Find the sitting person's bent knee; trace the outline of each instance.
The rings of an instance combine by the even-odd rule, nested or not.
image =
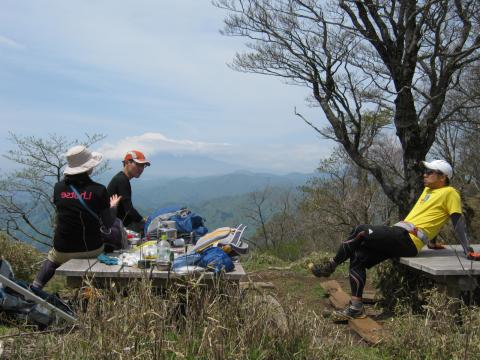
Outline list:
[[[348,237],[349,238],[344,241],[350,241],[355,239],[355,240],[363,238],[368,234],[368,225],[359,225],[355,227],[354,227],[350,233]]]

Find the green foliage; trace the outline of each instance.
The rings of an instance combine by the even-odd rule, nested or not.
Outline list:
[[[289,262],[297,260],[304,255],[304,249],[305,241],[297,239],[293,239],[286,242],[282,242],[278,244],[275,248],[269,250],[273,255],[285,261]]]
[[[242,264],[244,268],[248,271],[252,271],[272,266],[280,267],[284,267],[288,265],[288,263],[274,255],[268,251],[253,251],[247,256],[242,259]]]
[[[391,259],[390,261],[385,261],[376,267],[376,272],[373,272],[375,285],[380,291],[383,296],[382,306],[391,311],[400,304],[409,308],[416,313],[423,311],[423,307],[426,303],[425,296],[425,292],[435,287],[434,281],[421,273],[408,268]]]
[[[44,255],[31,246],[18,241],[13,240],[4,234],[0,233],[0,242],[1,256],[7,260],[12,266],[16,278],[21,280],[32,281],[38,269],[41,262],[44,258]]]

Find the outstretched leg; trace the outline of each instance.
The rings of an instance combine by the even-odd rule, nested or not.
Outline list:
[[[355,252],[361,245],[364,239],[368,233],[368,225],[359,225],[352,230],[347,239],[343,241],[338,250],[334,258],[324,263],[315,265],[312,264],[310,267],[313,274],[318,277],[328,277],[335,271],[336,267],[344,262],[348,259],[353,259]]]
[[[370,268],[380,263],[389,258],[400,256],[415,256],[417,251],[415,246],[407,232],[403,228],[395,227],[376,226],[368,228],[364,240],[354,253],[350,260],[349,277],[352,297],[349,305],[343,310],[334,312],[334,320],[339,321],[365,317],[362,300],[363,292],[366,281],[366,269]]]

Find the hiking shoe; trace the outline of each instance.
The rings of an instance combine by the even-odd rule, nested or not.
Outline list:
[[[353,308],[351,304],[351,302],[345,309],[337,311],[332,312],[332,318],[334,322],[341,322],[355,319],[359,319],[366,318],[366,316],[363,305],[360,309]]]
[[[328,261],[321,264],[310,264],[309,267],[312,273],[317,277],[328,277],[334,272],[336,267],[334,263],[332,261]]]

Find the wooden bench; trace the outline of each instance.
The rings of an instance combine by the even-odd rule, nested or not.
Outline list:
[[[466,258],[463,252],[461,245],[446,245],[446,249],[438,250],[434,250],[426,248],[419,253],[416,257],[403,257],[399,259],[399,263],[424,274],[431,278],[446,289],[447,294],[453,297],[460,297],[461,292],[475,290],[478,286],[478,280],[480,277],[480,261],[471,261]],[[471,245],[476,252],[480,251],[480,245]]]
[[[154,268],[142,269],[120,265],[107,265],[100,262],[96,259],[72,259],[60,266],[56,271],[57,275],[65,276],[67,280],[67,285],[73,287],[80,287],[84,279],[88,279],[94,282],[98,286],[107,285],[112,282],[119,283],[126,283],[133,280],[139,280],[143,278],[152,280],[155,286],[163,286],[169,282],[167,281],[180,280],[193,277],[200,278],[203,283],[213,283],[217,277],[211,272],[203,272],[193,275],[185,275],[179,274],[169,271],[160,271]],[[235,267],[234,271],[228,273],[222,274],[222,279],[234,282],[240,282],[246,275],[246,274],[240,262],[234,262]]]

